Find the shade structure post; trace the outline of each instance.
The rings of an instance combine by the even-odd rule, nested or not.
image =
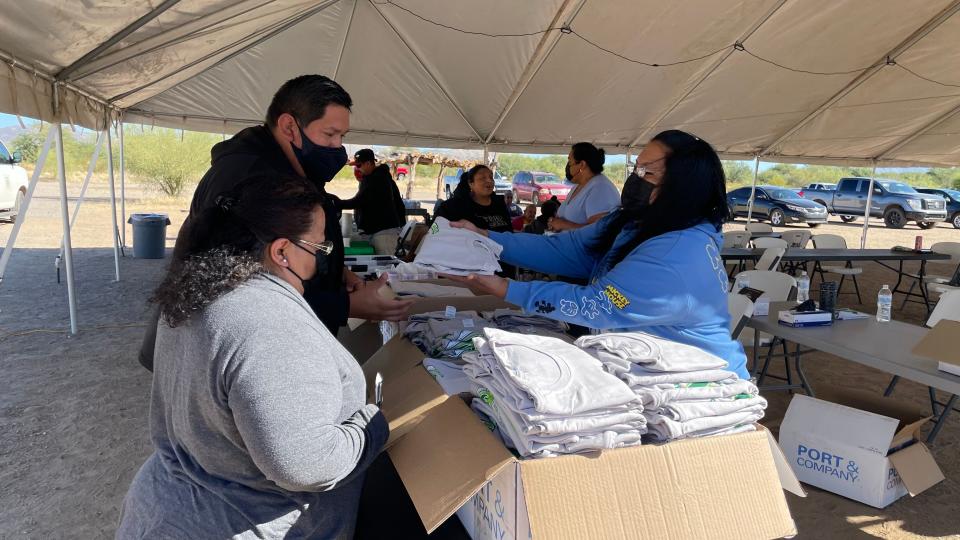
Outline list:
[[[759,154],[755,158],[755,164],[754,171],[751,188],[751,193],[748,206],[747,224],[750,225],[752,218],[752,212],[754,205],[755,195],[759,169]]]
[[[861,249],[865,249],[867,236],[869,227],[870,214],[872,203],[872,199],[877,168],[876,161],[874,161],[868,191],[864,215],[864,223],[861,236],[860,247]]]
[[[5,247],[0,255],[0,285],[3,282],[5,270],[13,251],[18,236],[34,193],[46,160],[55,136],[54,130],[50,129],[38,158],[25,196],[18,211],[18,215],[15,219],[14,225]]]
[[[124,125],[122,116],[118,123],[118,131],[120,148],[119,151],[120,190],[121,194],[121,217],[120,221],[121,237],[121,245],[127,247],[126,238],[126,226],[127,216],[125,204],[126,200],[125,195],[125,162]]]
[[[120,271],[119,260],[120,256],[119,241],[119,233],[117,215],[117,206],[115,184],[113,155],[112,148],[111,123],[108,115],[106,123],[107,158],[108,178],[109,192],[111,204],[111,234],[113,241],[113,245],[115,269],[115,281],[120,282]]]
[[[57,145],[58,171],[57,171],[60,190],[61,213],[63,233],[64,259],[65,263],[70,321],[70,333],[75,336],[78,330],[77,323],[77,313],[72,246],[70,228],[70,219],[68,205],[62,129],[59,119],[51,125],[54,131]]]
[[[630,173],[631,154],[628,152],[625,157],[625,168],[624,172],[623,181],[625,182],[628,177],[629,177]]]
[[[80,193],[75,204],[70,223],[71,230],[75,225],[79,212],[81,206],[84,201],[87,190],[98,160],[105,136],[102,132],[98,132],[97,140]],[[57,258],[58,265],[63,256],[64,246],[61,242],[60,251]]]

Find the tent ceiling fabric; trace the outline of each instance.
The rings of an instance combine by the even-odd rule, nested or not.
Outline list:
[[[657,131],[678,127],[707,139],[726,157],[747,158],[760,152],[770,161],[840,164],[960,165],[960,14],[960,0],[874,0],[870,2],[734,0],[695,3],[642,0],[480,0],[452,3],[429,0],[175,0],[73,2],[65,0],[0,1],[0,59],[0,111],[53,120],[50,82],[60,74],[67,85],[60,92],[68,122],[97,128],[107,106],[125,110],[126,121],[226,133],[260,122],[272,94],[286,79],[309,72],[335,77],[355,97],[350,143],[477,148],[488,140],[491,151],[566,152],[570,144],[585,139],[616,153],[635,151]],[[85,57],[136,22],[146,23],[116,38],[94,58]],[[648,67],[601,50],[585,40],[633,60],[672,66]],[[472,33],[464,33],[420,19],[416,15]],[[573,33],[558,29],[568,21]]]

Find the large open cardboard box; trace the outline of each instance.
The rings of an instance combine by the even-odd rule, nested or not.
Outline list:
[[[918,432],[929,416],[888,398],[856,391],[832,389],[818,394],[825,399],[817,399],[802,395],[793,397],[780,428],[780,442],[797,476],[801,481],[878,508],[885,507],[906,494],[914,496],[944,479],[943,475],[928,448],[917,439]]]
[[[803,496],[803,491],[768,431],[692,440],[541,460],[518,460],[489,430],[459,396],[448,396],[421,365],[423,354],[400,335],[389,342],[363,366],[369,382],[378,371],[383,377],[383,411],[392,428],[387,450],[428,532],[432,531],[456,512],[473,538],[507,539],[660,538],[781,538],[797,534],[783,492],[784,488]],[[452,304],[459,310],[483,310],[506,306],[490,296],[420,303],[420,311],[433,311]]]

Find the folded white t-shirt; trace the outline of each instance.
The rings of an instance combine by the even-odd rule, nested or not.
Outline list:
[[[520,390],[531,397],[537,411],[554,414],[580,414],[594,410],[615,407],[639,401],[632,390],[618,378],[604,371],[601,363],[577,347],[556,338],[512,333],[492,328],[485,328],[483,332],[487,339],[487,343],[506,377]]]
[[[501,245],[483,235],[464,229],[450,227],[448,219],[437,217],[423,241],[414,261],[420,265],[426,265],[443,272],[454,274],[467,274],[472,273],[490,275],[500,271],[499,257],[503,249]]]
[[[628,371],[631,364],[639,364],[649,371],[674,372],[684,372],[727,368],[728,364],[725,360],[696,347],[676,342],[641,332],[629,332],[625,333],[606,333],[581,337],[575,343],[619,371]]]

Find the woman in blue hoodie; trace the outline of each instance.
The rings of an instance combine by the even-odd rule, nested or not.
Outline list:
[[[584,286],[560,282],[518,282],[494,276],[471,275],[460,279],[478,292],[495,295],[534,313],[600,330],[641,331],[700,348],[728,361],[730,370],[742,378],[749,378],[742,346],[730,337],[727,301],[727,279],[720,256],[722,242],[721,227],[727,216],[725,177],[719,157],[707,142],[682,131],[672,130],[659,133],[642,150],[621,194],[621,207],[594,224],[563,234],[547,237],[528,234],[508,234],[479,230],[463,221],[452,224],[484,234],[504,246],[501,258],[506,262],[542,272],[589,280]]]

